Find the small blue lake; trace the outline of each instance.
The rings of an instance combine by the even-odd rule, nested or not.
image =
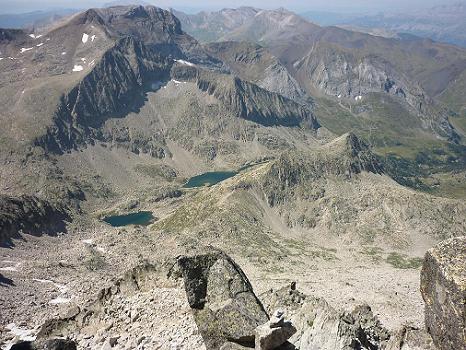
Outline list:
[[[103,221],[109,224],[114,227],[120,227],[130,225],[149,225],[154,218],[152,212],[148,211],[142,211],[140,212],[123,215],[105,217]]]
[[[193,188],[207,186],[211,186],[234,176],[238,174],[238,172],[228,171],[221,171],[217,172],[209,172],[190,178],[187,183],[182,188]]]

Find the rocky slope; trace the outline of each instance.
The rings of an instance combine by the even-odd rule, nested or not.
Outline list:
[[[351,133],[336,139],[321,126],[310,100],[302,99],[289,65],[276,52],[253,45],[228,43],[203,47],[180,29],[180,23],[171,13],[152,7],[127,7],[88,10],[54,27],[50,32],[32,36],[23,31],[2,31],[1,50],[12,57],[0,61],[0,101],[8,108],[0,111],[2,126],[0,133],[0,191],[8,194],[6,222],[18,232],[22,218],[33,219],[43,233],[53,233],[56,224],[43,220],[64,213],[64,204],[74,209],[73,222],[66,227],[70,234],[14,240],[15,249],[0,250],[2,311],[2,339],[16,341],[15,334],[35,336],[34,326],[42,325],[45,317],[55,319],[42,330],[49,335],[70,335],[81,347],[174,347],[203,349],[205,344],[235,348],[252,344],[252,332],[268,317],[251,288],[265,292],[277,281],[301,280],[306,293],[315,293],[347,311],[343,319],[329,307],[320,308],[331,320],[330,326],[314,319],[319,327],[346,327],[344,344],[351,338],[369,348],[381,345],[385,332],[366,308],[353,311],[355,304],[370,301],[375,314],[392,330],[409,321],[419,326],[418,258],[441,238],[459,235],[466,229],[464,202],[435,197],[402,187],[387,176],[381,159],[373,154],[366,143]],[[100,220],[107,216],[147,210],[154,215],[150,226],[111,227]],[[214,170],[239,170],[237,175],[210,187],[185,188],[187,178]],[[283,9],[266,23],[267,31],[285,18],[283,41],[296,24],[293,15]],[[230,258],[222,253],[192,252],[201,245],[213,243],[235,257],[251,277],[249,281]],[[179,280],[166,279],[166,259],[178,256]],[[400,80],[381,95],[400,100],[405,77],[400,75]],[[240,326],[219,324],[232,313],[241,315]],[[26,197],[19,202],[10,197],[31,193],[48,200]],[[418,334],[406,328],[398,343]],[[380,84],[385,77],[371,68],[367,68]],[[341,342],[337,335],[330,333],[330,344]],[[307,342],[304,329],[297,328],[297,335]],[[352,87],[354,72],[344,77]],[[129,266],[140,266],[121,278]],[[37,216],[27,213],[29,202]],[[96,300],[85,302],[101,289]],[[286,77],[280,84],[268,80]],[[373,340],[373,331],[381,336]]]
[[[87,123],[93,126],[98,125],[103,115],[125,113],[124,108],[134,109],[140,105],[143,98],[142,86],[152,79],[161,79],[166,72],[168,56],[173,55],[181,57],[189,53],[197,60],[208,60],[195,40],[182,32],[179,21],[168,12],[152,7],[116,7],[111,9],[89,10],[72,17],[69,21],[46,33],[29,36],[24,32],[6,36],[1,45],[2,55],[8,56],[1,63],[3,67],[1,80],[5,98],[9,99],[3,118],[12,128],[19,127],[24,131],[26,140],[39,139],[44,136],[44,128],[63,128],[67,125],[68,130],[53,130],[47,132],[67,134],[68,142],[73,143],[73,138],[80,138],[73,129]],[[8,127],[4,137],[16,138],[21,137]],[[51,85],[49,90],[45,91],[41,87],[45,80]],[[41,107],[39,111],[31,110],[33,103],[38,103]],[[103,96],[95,97],[97,89],[101,90],[105,86]],[[16,124],[12,126],[11,114],[16,116]],[[34,113],[34,123],[29,118],[30,113]],[[78,112],[83,120],[76,120]],[[29,85],[25,85],[26,79],[29,79]],[[137,29],[132,26],[139,22]],[[134,89],[133,96],[128,92]]]
[[[175,9],[171,9],[171,11],[182,23],[185,30],[193,35],[201,41],[215,41],[249,21],[251,17],[254,17],[260,10],[250,7],[241,7],[237,9],[226,9],[216,12],[202,12],[196,15],[189,15]]]
[[[182,349],[251,349],[255,339],[256,349],[273,349],[277,348],[296,349],[348,350],[352,349],[377,350],[402,350],[407,346],[424,350],[434,349],[430,337],[422,330],[406,326],[397,331],[389,331],[384,327],[368,305],[360,305],[349,312],[333,308],[323,299],[304,294],[297,289],[295,282],[286,287],[274,287],[257,297],[245,273],[228,255],[210,246],[164,263],[138,265],[98,293],[95,299],[88,300],[86,304],[68,308],[61,317],[49,319],[41,324],[38,332],[30,336],[30,340],[18,341],[14,339],[7,344],[14,350],[28,347],[42,349],[41,344],[49,344],[47,349],[62,349],[66,344],[70,349],[95,347],[122,349],[129,347],[176,347]],[[282,337],[280,332],[288,327],[294,330]],[[263,330],[270,325],[270,335],[265,334]],[[266,304],[267,312],[263,306],[261,300]],[[268,312],[273,315],[269,322]],[[290,319],[285,320],[283,314]]]

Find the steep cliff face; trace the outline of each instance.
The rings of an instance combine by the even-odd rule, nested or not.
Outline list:
[[[460,142],[458,133],[449,121],[447,109],[461,111],[464,103],[451,103],[452,95],[456,101],[463,100],[461,75],[465,68],[466,50],[426,40],[401,38],[395,39],[384,38],[334,27],[319,27],[286,10],[279,9],[274,11],[258,10],[242,22],[237,22],[231,27],[225,25],[218,30],[216,39],[254,42],[266,47],[286,68],[289,74],[308,95],[318,98],[322,96],[329,97],[335,102],[358,103],[366,103],[365,110],[376,109],[383,103],[407,116],[403,119],[412,121],[412,132],[427,134],[431,137],[440,137],[449,141]],[[277,67],[263,66],[260,74],[277,77],[282,83],[255,80],[255,83],[265,88],[283,92],[293,85]],[[252,71],[257,75],[246,63],[239,67],[243,59],[249,60],[250,67],[259,56],[253,54],[249,56],[246,49],[242,54],[226,62],[231,70],[243,78]],[[208,16],[194,15],[185,15],[181,17],[182,23],[196,23],[196,28],[205,27],[209,32],[209,24],[216,20],[223,23],[228,23],[220,12]],[[187,31],[201,38],[203,33],[188,24]],[[390,129],[396,128],[396,123],[387,115],[385,119]],[[210,48],[221,48],[227,43],[209,44]],[[245,12],[240,9],[232,10],[232,17]],[[370,94],[377,94],[374,101],[370,101]],[[374,123],[380,124],[376,116],[371,118]],[[441,98],[449,102],[442,106]],[[386,102],[386,95],[390,95],[390,101]],[[380,129],[387,129],[386,125],[380,125]],[[285,94],[289,97],[294,98],[294,94]],[[380,138],[384,134],[384,130],[380,131]],[[443,92],[444,97],[439,96]]]
[[[202,90],[214,96],[225,104],[231,107],[236,114],[242,118],[253,121],[266,126],[276,125],[291,126],[301,126],[313,129],[320,128],[317,120],[310,110],[305,106],[291,100],[281,95],[267,91],[254,84],[250,83],[229,75],[214,74],[210,72],[204,71],[199,74],[197,82],[198,87]]]
[[[160,54],[167,55],[183,56],[185,54],[189,55],[191,59],[199,62],[204,61],[209,61],[209,58],[195,39],[188,35],[183,31],[179,20],[171,12],[152,6],[119,6],[96,10],[105,23],[112,35],[119,37],[130,36],[157,50]]]
[[[311,87],[337,99],[349,99],[360,102],[366,99],[369,94],[374,93],[391,95],[401,104],[407,106],[409,112],[417,116],[421,122],[420,126],[425,129],[454,141],[458,141],[458,136],[453,127],[449,122],[447,112],[437,107],[434,101],[422,88],[419,84],[397,69],[387,60],[377,55],[369,55],[361,57],[337,48],[323,44],[316,44],[307,56],[294,64],[297,78],[303,86]]]
[[[166,81],[174,58],[185,59],[210,66],[218,65],[218,60],[211,58],[194,39],[182,31],[180,23],[170,12],[151,6],[121,6],[103,9],[91,9],[76,15],[47,32],[39,34],[28,34],[23,31],[2,30],[0,42],[0,91],[0,102],[7,107],[0,112],[0,119],[7,124],[5,136],[11,139],[22,139],[58,153],[69,150],[92,140],[108,138],[97,129],[110,117],[118,118],[138,109],[144,102],[144,93],[153,88],[152,84]],[[42,88],[47,83],[47,89]]]
[[[23,234],[27,234],[39,236],[44,234],[55,235],[60,232],[66,232],[66,221],[71,220],[64,208],[50,203],[44,200],[31,196],[14,197],[4,196],[0,196],[0,244],[10,244],[12,238],[19,238]]]
[[[358,96],[372,92],[384,92],[401,97],[406,98],[414,108],[418,108],[422,107],[419,103],[415,103],[416,97],[425,97],[419,86],[412,86],[407,77],[395,71],[389,62],[385,61],[381,58],[371,57],[365,57],[361,59],[356,58],[350,54],[323,47],[318,47],[309,54],[303,61],[296,64],[298,72],[302,69],[306,73],[313,85],[317,87],[329,95],[337,97],[354,98]]]

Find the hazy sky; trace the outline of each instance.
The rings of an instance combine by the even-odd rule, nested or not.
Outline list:
[[[270,8],[285,7],[292,10],[301,11],[307,10],[356,12],[379,11],[389,10],[394,11],[408,8],[413,9],[430,7],[434,5],[458,2],[460,0],[368,0],[263,0],[203,0],[199,1],[187,0],[144,0],[147,2],[165,8],[171,7],[185,10],[188,9],[194,10],[199,9],[216,9],[226,7],[236,7],[244,5],[253,6],[261,8]],[[17,13],[38,10],[48,10],[54,8],[84,8],[101,6],[112,0],[0,0],[0,13]]]

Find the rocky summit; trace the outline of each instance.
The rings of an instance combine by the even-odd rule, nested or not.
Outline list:
[[[0,23],[8,23],[0,32],[0,349],[8,349],[271,350],[447,350],[464,348],[464,294],[466,214],[466,48],[405,34],[380,35],[380,31],[318,25],[291,10],[244,7],[186,14],[176,8],[166,10],[142,1],[118,1],[85,10],[62,9],[4,16],[0,7]]]

